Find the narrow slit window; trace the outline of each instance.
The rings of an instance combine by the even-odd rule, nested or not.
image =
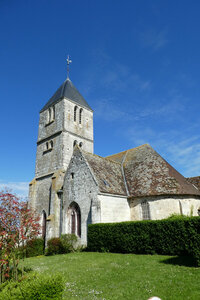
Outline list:
[[[77,144],[77,140],[75,140],[73,144],[73,146],[74,148]]]
[[[48,109],[47,111],[46,123],[47,125],[50,121],[50,113]]]
[[[55,118],[55,106],[53,106],[52,113],[52,120],[56,119]]]
[[[74,108],[74,122],[76,122],[77,118],[77,111],[78,107],[76,105]]]
[[[49,121],[47,122],[51,122],[51,116],[52,118],[51,109],[50,107],[48,111],[49,112],[48,116],[49,114]]]
[[[82,117],[83,109],[81,108],[79,112],[79,124],[83,123],[82,122]]]

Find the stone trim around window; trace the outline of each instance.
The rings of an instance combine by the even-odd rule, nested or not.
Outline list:
[[[53,149],[53,140],[49,140],[51,141],[47,141],[46,144],[45,142],[46,148],[43,152],[43,155],[47,153],[52,151]]]

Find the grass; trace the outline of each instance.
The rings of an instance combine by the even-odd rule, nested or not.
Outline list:
[[[115,254],[107,253],[91,253],[84,252],[46,257],[43,256],[25,259],[25,266],[39,272],[49,273],[53,274],[57,273],[61,273],[66,283],[66,289],[64,293],[64,299],[93,299],[110,300],[119,299],[146,300],[152,296],[159,296],[162,300],[179,299],[200,299],[200,269],[193,266],[192,261],[189,261],[188,258],[179,258],[166,256],[152,255]]]

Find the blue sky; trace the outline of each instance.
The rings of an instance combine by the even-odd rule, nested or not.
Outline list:
[[[29,1],[0,0],[0,77],[1,107],[0,188],[7,186],[19,195],[27,196],[28,182],[34,177],[39,111],[66,78],[66,58],[69,53],[72,60],[70,75],[71,80],[94,110],[94,142],[96,154],[105,156],[148,143],[179,171],[187,177],[200,175],[200,122],[199,118],[200,104],[199,100],[200,96],[200,1],[164,1],[102,0],[84,1],[80,0],[66,1],[39,0]]]

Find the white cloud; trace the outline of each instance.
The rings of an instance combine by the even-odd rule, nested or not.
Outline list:
[[[167,36],[167,32],[166,30],[158,31],[154,30],[156,29],[149,29],[141,34],[141,39],[143,46],[152,48],[155,52],[156,51],[165,46],[168,42]]]
[[[133,147],[138,146],[142,144],[148,143],[175,168],[180,172],[186,177],[200,176],[200,135],[195,135],[195,131],[192,130],[192,128],[188,128],[188,131],[182,132],[175,130],[171,130],[160,132],[159,133],[156,127],[155,129],[136,124],[130,127],[126,132],[126,138],[132,143]]]
[[[109,64],[109,68],[105,73],[102,79],[102,84],[103,82],[104,87],[114,90],[119,91],[125,91],[130,88],[131,88],[132,91],[136,91],[145,92],[145,91],[150,89],[151,87],[151,81],[148,79],[143,79],[139,74],[133,73],[133,72],[128,66],[120,64],[116,62]]]
[[[123,91],[123,95],[125,91],[139,91],[142,93],[144,93],[151,88],[151,82],[149,78],[143,78],[140,74],[134,73],[136,71],[132,69],[131,70],[130,66],[119,62],[113,59],[113,57],[109,56],[104,49],[96,49],[95,53],[92,53],[91,56],[94,61],[84,72],[84,76],[83,77],[81,90],[84,91],[85,95],[88,95],[97,88],[97,81],[98,83],[98,88],[101,88],[101,92],[108,92],[112,91],[112,93],[116,91],[118,92]]]
[[[111,98],[104,99],[106,98],[102,99],[100,99],[98,100],[96,105],[94,108],[96,117],[99,117],[104,120],[107,121],[114,122],[112,121],[118,120],[122,118],[126,120],[130,119],[130,118],[129,114],[119,107],[115,106],[113,106],[113,99]]]
[[[96,99],[96,104],[94,107],[95,113],[95,117],[99,117],[106,121],[110,121],[121,120],[123,117],[123,122],[127,124],[130,120],[131,122],[135,121],[135,122],[147,120],[147,122],[150,118],[153,120],[157,120],[158,117],[162,118],[162,124],[164,121],[168,122],[174,119],[176,120],[182,118],[182,113],[185,109],[184,104],[184,98],[178,96],[170,98],[166,96],[166,98],[155,102],[155,100],[144,105],[144,103],[142,102],[136,105],[123,105],[123,102],[120,103],[116,101],[111,97]]]
[[[29,183],[30,182],[6,182],[2,180],[0,180],[0,190],[4,190],[7,189],[11,191],[19,197],[21,198],[25,198],[28,197]]]

